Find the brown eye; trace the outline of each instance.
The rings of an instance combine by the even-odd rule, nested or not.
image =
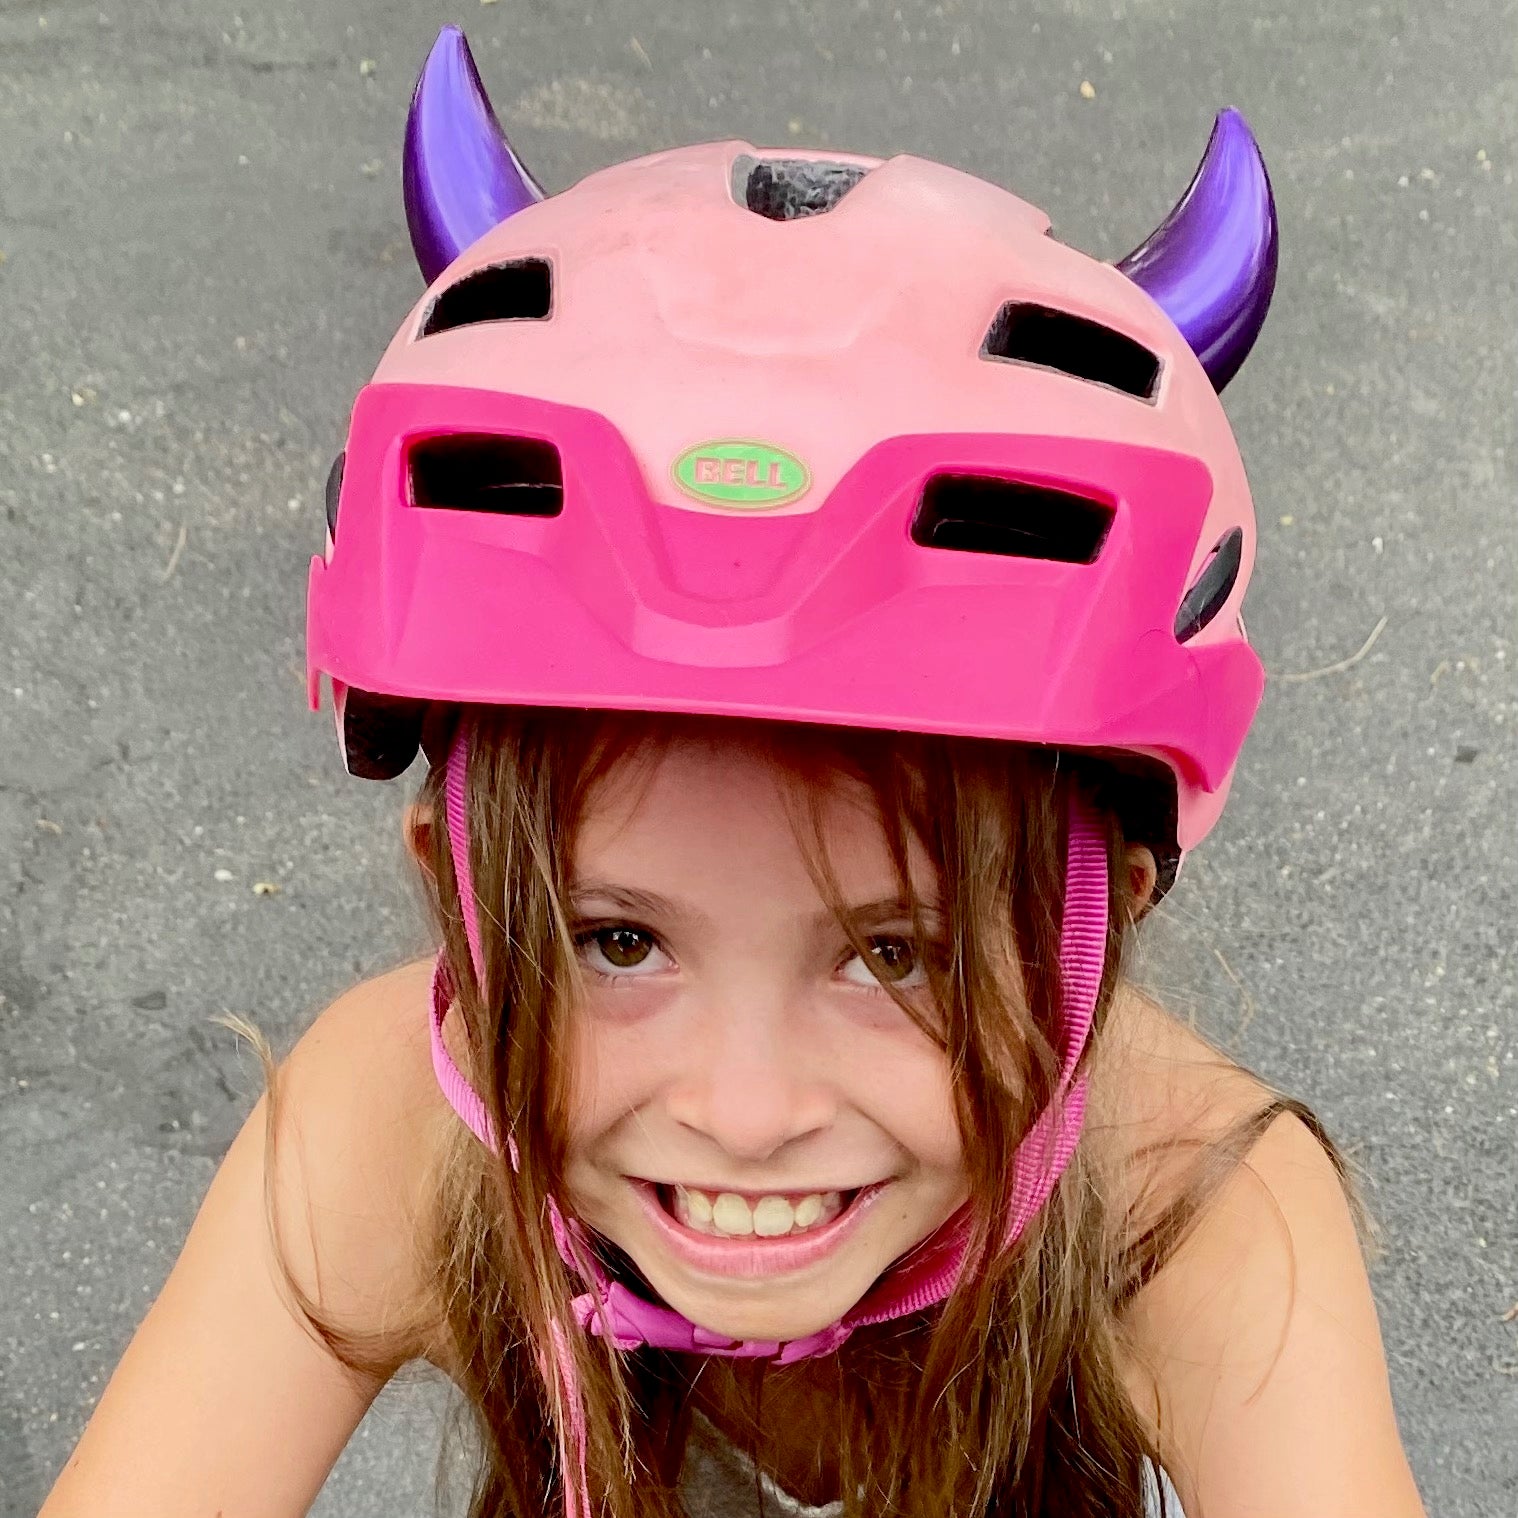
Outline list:
[[[653,972],[668,967],[668,960],[659,947],[657,939],[650,932],[625,924],[613,924],[581,932],[576,940],[580,955],[587,968],[603,976],[623,976]]]
[[[613,928],[604,930],[597,934],[595,941],[601,953],[610,964],[621,970],[635,967],[647,958],[653,947],[652,941],[648,936],[630,928]]]
[[[877,971],[885,980],[893,983],[905,979],[911,975],[916,965],[916,956],[912,946],[903,939],[890,938],[875,940],[870,947]]]
[[[869,963],[858,955],[852,956],[843,969],[844,978],[858,985],[878,987],[881,982],[905,988],[925,984],[916,948],[909,939],[896,936],[884,935],[869,939]]]

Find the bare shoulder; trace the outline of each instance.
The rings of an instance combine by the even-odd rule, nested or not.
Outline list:
[[[323,1136],[387,1161],[405,1161],[389,1173],[410,1177],[433,1158],[445,1104],[432,1073],[429,1037],[430,961],[410,963],[355,985],[327,1007],[300,1038],[285,1064],[284,1075],[307,1084],[307,1095],[323,1098],[303,1104],[303,1116],[323,1124]]]
[[[1176,1140],[1200,1140],[1224,1130],[1274,1094],[1260,1080],[1217,1049],[1196,1030],[1132,986],[1122,986],[1116,996],[1091,1073],[1092,1118],[1120,1149]]]
[[[1125,1314],[1128,1386],[1140,1413],[1151,1422],[1186,1511],[1326,1518],[1368,1512],[1412,1518],[1422,1512],[1397,1432],[1378,1322],[1350,1198],[1334,1157],[1304,1121],[1279,1107],[1276,1094],[1152,1002],[1126,992],[1108,1031],[1114,1035],[1092,1080],[1098,1164],[1136,1235],[1192,1196],[1197,1204]]]
[[[299,1040],[290,1060],[321,1055],[314,1072],[321,1078],[352,1084],[342,1076],[344,1068],[385,1078],[388,1089],[422,1100],[431,1093],[423,1074],[430,1074],[428,1031],[431,961],[410,962],[357,984],[339,996],[317,1016]]]
[[[1118,992],[1092,1062],[1089,1086],[1087,1129],[1091,1153],[1101,1175],[1110,1208],[1141,1233],[1178,1197],[1209,1149],[1264,1112],[1279,1098],[1266,1085],[1149,997],[1125,985]]]
[[[430,964],[420,961],[359,983],[319,1014],[280,1068],[274,1194],[300,1196],[302,1217],[286,1219],[285,1247],[298,1282],[338,1319],[365,1335],[395,1331],[394,1363],[429,1353],[429,1342],[415,1337],[430,1314],[425,1257],[441,1165],[452,1117],[433,1076],[428,1031]]]

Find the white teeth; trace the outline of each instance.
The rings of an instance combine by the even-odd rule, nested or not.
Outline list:
[[[823,1199],[815,1194],[804,1197],[794,1208],[794,1225],[801,1228],[810,1227],[821,1218],[823,1211]]]
[[[749,1235],[755,1231],[754,1215],[746,1201],[737,1194],[725,1192],[718,1195],[713,1205],[713,1223],[719,1232],[731,1235]]]
[[[689,1190],[680,1186],[677,1190],[677,1199],[680,1205],[678,1211],[683,1220],[699,1228],[706,1229],[711,1225],[713,1214],[712,1200],[703,1192]]]
[[[676,1184],[673,1190],[673,1212],[680,1222],[694,1231],[717,1236],[774,1238],[800,1232],[833,1219],[843,1210],[843,1196],[840,1192],[814,1193],[795,1198],[774,1194],[761,1197],[753,1206],[742,1196],[728,1191],[714,1195]]]
[[[766,1195],[754,1207],[752,1216],[754,1232],[763,1237],[777,1237],[790,1233],[796,1218],[795,1208],[783,1197]]]

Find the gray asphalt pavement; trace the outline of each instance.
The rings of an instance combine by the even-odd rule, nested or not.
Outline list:
[[[1071,0],[739,5],[616,0],[585,8],[539,0],[66,0],[0,4],[0,1228],[0,1515],[33,1514],[176,1253],[219,1157],[257,1095],[258,1069],[208,1017],[232,1009],[258,1020],[282,1048],[348,982],[425,946],[420,913],[402,872],[397,820],[407,791],[344,779],[327,718],[304,711],[301,672],[305,562],[321,541],[321,486],[353,396],[419,288],[398,192],[401,131],[414,74],[440,23],[463,21],[517,149],[551,189],[637,152],[712,137],[934,156],[1001,182],[1049,211],[1064,241],[1115,258],[1144,237],[1184,188],[1219,105],[1242,107],[1266,151],[1282,213],[1281,283],[1258,351],[1227,394],[1263,524],[1249,629],[1275,677],[1269,689],[1225,823],[1197,856],[1153,938],[1148,973],[1258,1070],[1315,1105],[1364,1166],[1384,1238],[1375,1276],[1403,1433],[1431,1515],[1497,1518],[1518,1513],[1518,1237],[1518,1075],[1515,1071],[1514,394],[1518,274],[1512,0],[1452,6],[1292,0]],[[345,1455],[316,1508],[326,1518],[418,1518],[428,1510],[437,1397],[391,1389]]]

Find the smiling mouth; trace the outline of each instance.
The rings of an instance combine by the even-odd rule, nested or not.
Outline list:
[[[656,1198],[660,1209],[682,1228],[715,1239],[758,1241],[794,1238],[827,1228],[848,1212],[863,1195],[880,1191],[884,1181],[869,1186],[835,1190],[759,1193],[707,1189],[677,1184],[644,1183]]]
[[[650,1223],[672,1255],[702,1276],[761,1279],[819,1268],[857,1232],[879,1198],[892,1186],[890,1179],[851,1189],[789,1193],[744,1193],[646,1181],[628,1177]],[[707,1218],[704,1204],[710,1204],[711,1216]]]

